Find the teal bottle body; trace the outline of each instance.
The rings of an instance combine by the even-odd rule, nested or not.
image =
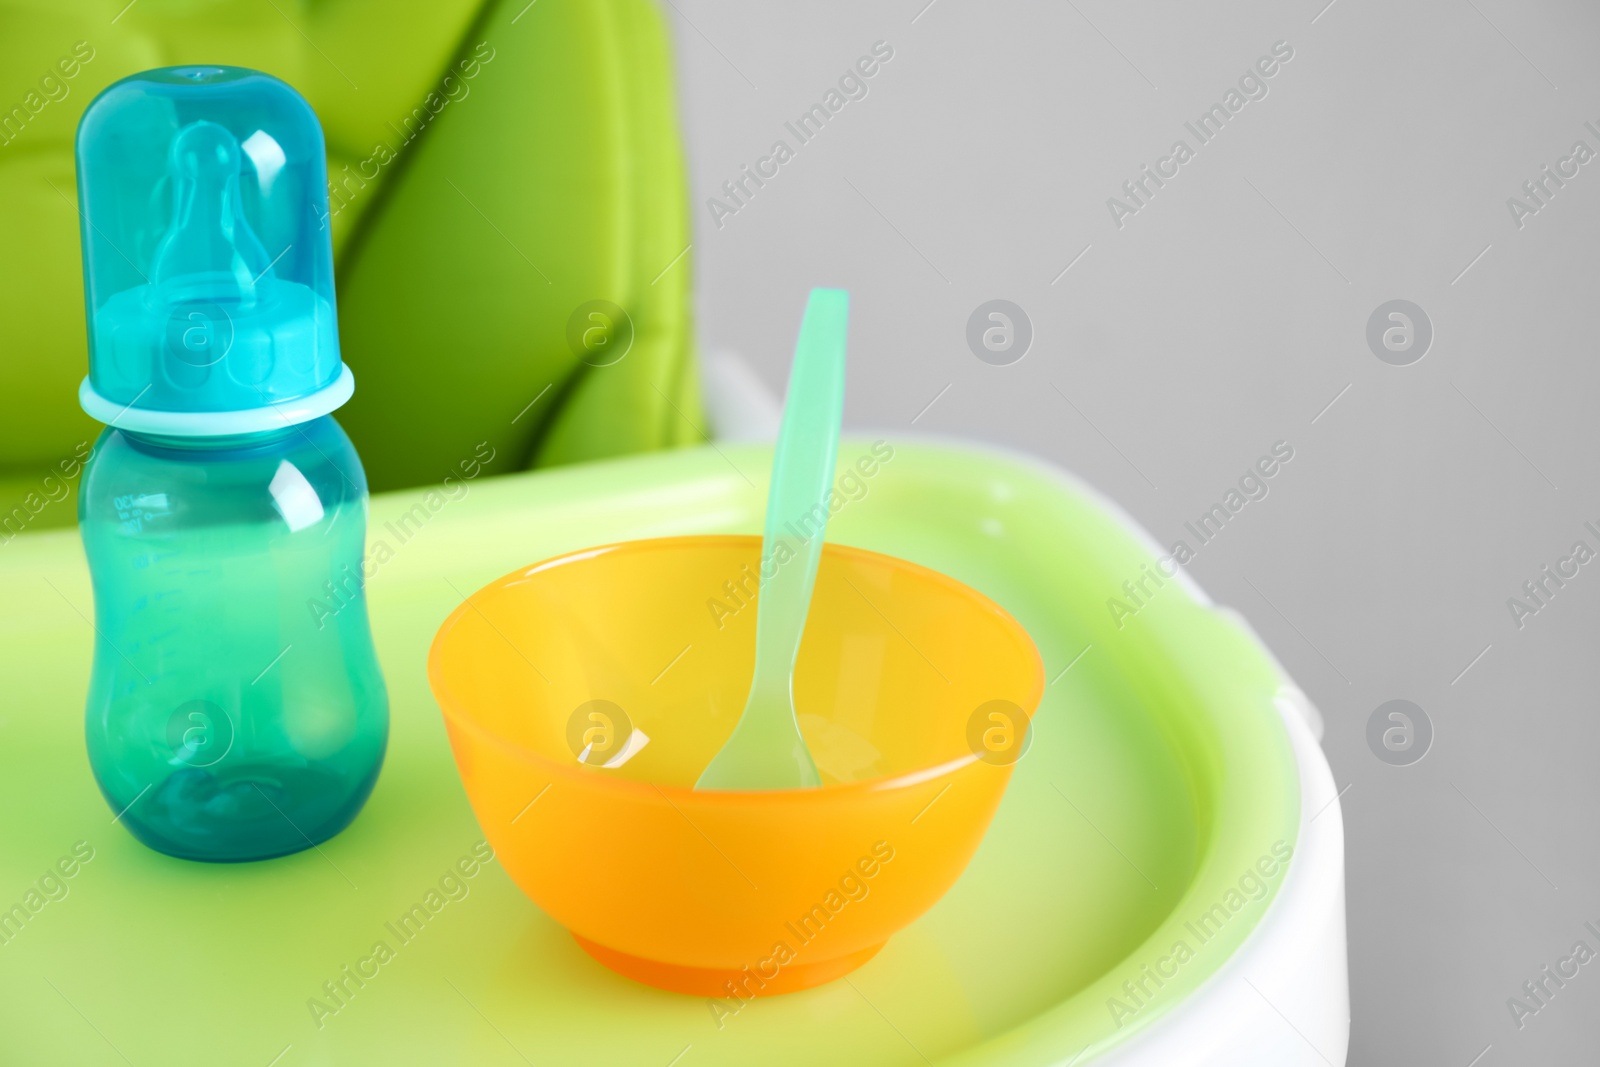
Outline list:
[[[368,622],[362,575],[368,489],[358,457],[336,420],[326,415],[294,426],[234,436],[168,436],[109,428],[101,435],[80,487],[80,525],[94,588],[96,638],[86,720],[87,746],[93,773],[118,820],[151,849],[192,860],[258,860],[309,848],[341,831],[356,816],[374,786],[387,745],[388,705]]]

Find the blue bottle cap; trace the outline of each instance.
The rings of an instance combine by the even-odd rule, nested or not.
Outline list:
[[[94,418],[129,430],[181,435],[232,434],[279,428],[326,414],[343,404],[353,392],[353,376],[341,361],[337,333],[323,135],[313,110],[295,90],[270,75],[236,67],[191,67],[153,69],[116,82],[94,100],[79,123],[76,150],[89,341],[89,374],[80,388],[81,406]]]

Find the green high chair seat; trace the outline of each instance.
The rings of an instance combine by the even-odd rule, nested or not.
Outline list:
[[[457,0],[318,3],[248,0],[57,0],[47,5],[0,0],[0,233],[0,483],[0,543],[20,532],[73,521],[77,470],[100,428],[78,408],[77,391],[87,363],[73,140],[79,116],[103,87],[141,69],[186,63],[260,68],[296,86],[314,106],[326,130],[342,353],[358,379],[355,398],[336,414],[359,448],[374,490],[425,485],[491,453],[487,474],[644,451],[700,440],[699,392],[692,350],[688,208],[666,28],[652,0]],[[583,331],[610,325],[608,347],[593,355],[583,347]]]

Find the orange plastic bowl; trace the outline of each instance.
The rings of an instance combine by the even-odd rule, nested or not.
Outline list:
[[[897,558],[831,544],[825,547],[794,679],[794,702],[824,785],[810,790],[700,792],[692,784],[729,735],[743,708],[753,670],[759,537],[716,536],[644,540],[585,550],[514,572],[478,591],[446,619],[430,649],[429,676],[471,804],[501,863],[520,887],[601,963],[636,980],[670,990],[717,997],[788,992],[833,980],[863,963],[946,892],[971,858],[1002,796],[1044,686],[1040,657],[1023,627],[987,598],[946,576]]]

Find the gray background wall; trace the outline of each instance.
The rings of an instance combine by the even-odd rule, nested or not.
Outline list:
[[[1346,817],[1354,1065],[1595,1063],[1600,1035],[1600,965],[1587,967],[1519,1030],[1505,1002],[1581,939],[1600,951],[1600,866],[1595,839],[1600,562],[1587,565],[1519,629],[1506,601],[1581,539],[1600,550],[1600,476],[1594,467],[1600,162],[1587,164],[1519,228],[1506,202],[1581,139],[1598,152],[1600,7],[1552,0],[1319,0],[1128,4],[1010,0],[810,0],[803,4],[671,0],[698,230],[693,252],[703,341],[740,351],[780,393],[799,310],[810,284],[847,285],[855,296],[847,425],[956,434],[1029,450],[1082,474],[1167,543],[1280,439],[1296,457],[1190,567],[1213,597],[1242,609],[1322,710]],[[895,57],[736,214],[716,226],[704,201],[758,157],[878,39]],[[1294,53],[1251,101],[1120,229],[1105,202],[1181,137],[1278,40]],[[964,340],[968,315],[992,297],[1020,304],[1036,332],[1026,357],[1008,367],[981,363]],[[1380,362],[1366,340],[1368,316],[1392,298],[1419,304],[1435,329],[1426,357],[1405,367]],[[1416,702],[1435,730],[1427,758],[1403,767],[1380,761],[1366,739],[1373,710],[1397,697]]]

